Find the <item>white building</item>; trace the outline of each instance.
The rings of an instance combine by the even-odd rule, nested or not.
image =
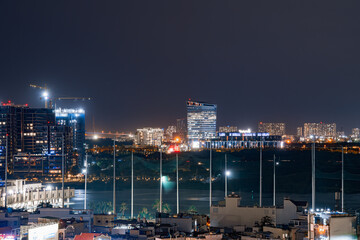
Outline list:
[[[305,138],[311,138],[312,136],[316,137],[325,138],[335,138],[336,136],[336,124],[334,123],[325,123],[321,122],[319,123],[304,123],[303,134]]]
[[[289,224],[290,220],[295,219],[304,218],[304,211],[307,207],[307,202],[299,202],[288,199],[284,199],[284,207],[275,207],[241,206],[240,203],[241,198],[237,194],[233,194],[226,197],[225,201],[219,202],[219,205],[213,205],[210,210],[210,222],[212,227],[225,227],[232,228],[235,226],[242,225],[248,227],[253,227],[256,223],[260,224],[261,220],[265,217],[270,217],[272,224],[276,225],[283,224]]]
[[[164,129],[158,128],[144,128],[140,129],[137,129],[135,140],[135,144],[137,145],[150,146],[160,146],[164,138]]]

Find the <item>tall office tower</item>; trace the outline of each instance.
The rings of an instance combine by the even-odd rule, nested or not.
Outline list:
[[[77,154],[77,164],[82,166],[83,164],[85,153],[85,111],[82,109],[65,109],[59,108],[55,110],[55,114],[57,125],[70,127],[72,130],[73,141],[74,153]]]
[[[354,138],[359,138],[360,136],[360,129],[358,128],[354,128],[352,129],[352,133],[351,137]]]
[[[169,141],[173,140],[174,137],[177,131],[177,130],[176,126],[168,126],[167,130],[166,131],[166,140]]]
[[[285,130],[286,128],[285,123],[269,123],[259,122],[258,127],[258,131],[261,132],[266,132],[270,134],[268,135],[272,135],[281,136],[286,134]]]
[[[302,137],[303,135],[303,128],[301,127],[297,127],[297,137]]]
[[[164,139],[164,130],[159,128],[144,128],[140,129],[137,129],[136,135],[135,138],[135,143],[136,145],[149,146],[160,146],[162,142]]]
[[[44,173],[49,172],[48,164],[51,155],[56,152],[52,150],[55,144],[51,137],[54,131],[59,132],[63,135],[65,130],[53,129],[56,127],[55,118],[55,114],[53,110],[48,108],[30,108],[26,105],[15,105],[12,102],[4,103],[0,106],[0,165],[4,167],[5,158],[6,134],[8,137],[8,165],[10,173],[33,172],[39,171],[39,164],[41,164],[41,171]]]
[[[228,133],[233,132],[238,132],[238,127],[234,126],[221,126],[223,127],[219,127],[219,132],[224,132]]]
[[[325,123],[322,122],[318,123],[304,123],[304,137],[308,138],[313,136],[317,137],[330,138],[335,138],[336,136],[336,124],[334,123]]]
[[[182,139],[184,139],[186,137],[187,133],[187,127],[186,118],[181,118],[176,120],[176,130],[177,130],[176,134]]]
[[[196,141],[203,140],[207,140],[215,138],[216,134],[216,118],[217,108],[216,104],[213,104],[202,102],[187,101],[187,115],[188,139],[189,143]]]

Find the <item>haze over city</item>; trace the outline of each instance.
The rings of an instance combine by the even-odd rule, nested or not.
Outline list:
[[[0,50],[2,54],[0,77],[3,84],[0,90],[0,101],[11,100],[19,104],[27,103],[31,106],[44,106],[39,99],[41,92],[28,87],[29,83],[49,86],[51,96],[92,97],[92,102],[80,103],[87,111],[87,129],[92,130],[93,119],[98,130],[131,131],[144,126],[165,127],[174,123],[176,118],[185,117],[186,111],[185,105],[188,98],[218,104],[218,125],[235,125],[242,128],[256,128],[259,121],[287,123],[289,132],[295,134],[296,128],[306,122],[336,122],[339,129],[343,128],[349,134],[352,127],[359,127],[358,120],[360,115],[357,109],[359,82],[359,25],[358,2],[323,1],[291,4],[285,1],[189,1],[156,1],[141,3],[132,1],[88,2],[84,1],[68,2],[29,1],[21,3],[10,1],[0,2],[1,28]]]

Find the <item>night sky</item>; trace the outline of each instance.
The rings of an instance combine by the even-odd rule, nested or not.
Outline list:
[[[94,99],[90,102],[68,102],[66,106],[83,106],[87,112],[87,129],[92,130],[93,117],[97,130],[133,131],[140,126],[164,127],[175,123],[175,118],[186,117],[186,100],[190,98],[218,104],[218,125],[235,125],[242,128],[251,127],[255,129],[258,121],[275,121],[287,122],[289,133],[294,133],[296,127],[306,122],[337,122],[339,131],[342,127],[349,133],[351,128],[360,126],[359,96],[360,78],[360,1],[230,1],[130,1],[0,1],[0,101],[12,100],[18,104],[28,103],[32,106],[42,106],[39,90],[28,87],[28,83],[47,84],[52,96],[89,97]]]

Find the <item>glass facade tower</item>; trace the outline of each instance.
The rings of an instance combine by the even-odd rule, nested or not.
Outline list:
[[[187,101],[187,115],[188,139],[189,143],[196,141],[207,140],[212,139],[216,137],[216,130],[217,108],[217,104],[211,104],[203,102]]]

